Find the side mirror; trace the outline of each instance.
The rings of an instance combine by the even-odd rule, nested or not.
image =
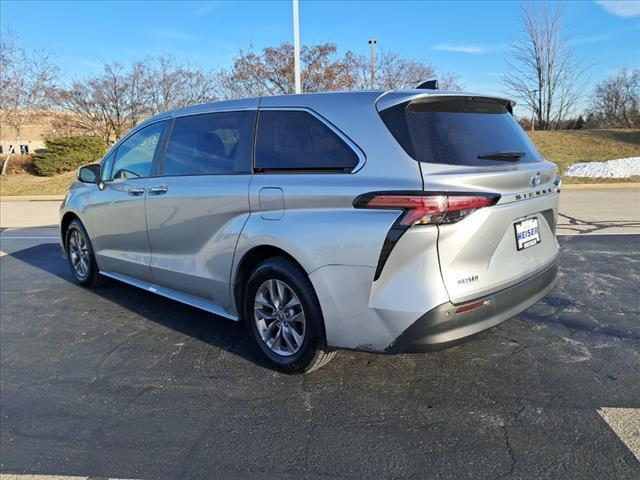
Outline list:
[[[79,168],[77,178],[80,181],[84,183],[91,183],[96,184],[100,182],[100,164],[91,164]]]

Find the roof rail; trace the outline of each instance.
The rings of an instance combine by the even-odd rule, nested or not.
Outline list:
[[[437,79],[431,79],[433,80],[428,80],[420,84],[416,87],[417,89],[438,90],[438,83]]]

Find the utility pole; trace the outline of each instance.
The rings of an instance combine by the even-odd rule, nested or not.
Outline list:
[[[299,31],[299,0],[293,0],[293,18],[294,40],[294,60],[295,82],[295,93],[297,94],[301,93],[301,85],[300,62],[300,54]]]
[[[370,39],[368,42],[370,46],[370,53],[371,57],[370,62],[370,81],[371,89],[375,89],[375,46],[377,42],[376,39]]]

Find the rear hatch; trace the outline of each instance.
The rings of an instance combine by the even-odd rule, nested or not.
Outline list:
[[[439,225],[438,248],[442,278],[452,303],[462,303],[479,298],[517,283],[544,269],[556,260],[558,248],[555,236],[559,187],[556,166],[543,158],[512,115],[512,104],[505,99],[459,94],[414,94],[410,96],[394,93],[381,98],[377,107],[385,124],[406,152],[420,163],[424,192],[499,194],[501,199],[494,205],[478,209],[458,220]]]

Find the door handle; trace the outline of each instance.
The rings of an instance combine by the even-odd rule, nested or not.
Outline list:
[[[150,187],[147,192],[151,195],[159,195],[167,193],[168,189],[168,187],[163,185],[162,186],[158,186]]]
[[[139,196],[144,194],[145,190],[144,188],[140,187],[132,187],[127,190],[127,193],[132,196]]]

